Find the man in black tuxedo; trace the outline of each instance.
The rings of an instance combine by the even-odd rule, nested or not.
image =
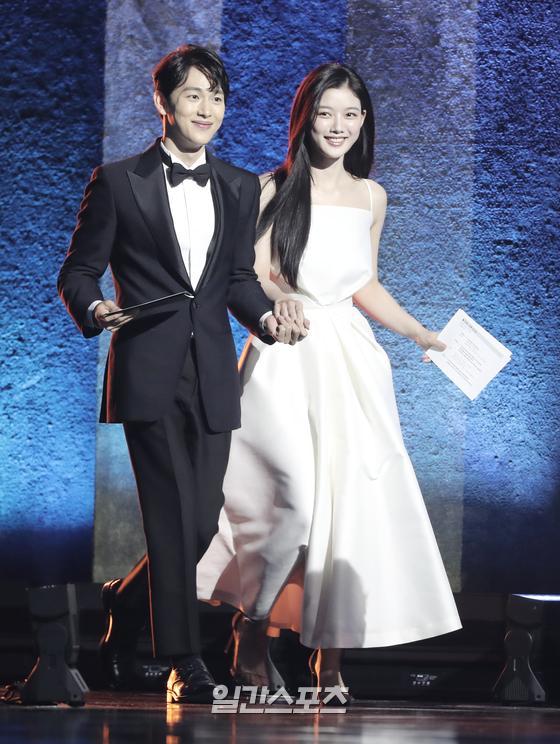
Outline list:
[[[236,355],[227,312],[228,306],[242,323],[265,341],[295,342],[301,331],[296,324],[277,320],[253,270],[255,225],[260,193],[258,178],[211,155],[205,148],[222,123],[229,82],[220,57],[201,47],[183,46],[167,55],[154,69],[154,101],[163,123],[163,137],[143,153],[96,169],[86,189],[71,244],[57,281],[60,295],[85,338],[108,330],[113,332],[105,374],[101,422],[122,422],[137,484],[146,538],[149,570],[144,560],[129,576],[105,587],[107,603],[113,611],[112,621],[141,614],[148,573],[154,654],[172,665],[167,685],[168,702],[211,702],[214,683],[201,658],[196,591],[196,565],[217,530],[218,515],[223,503],[222,484],[229,452],[231,430],[240,426],[240,391]],[[103,298],[98,281],[110,263],[114,279],[116,302]],[[148,310],[123,312],[119,309],[177,293],[183,294]],[[133,645],[134,622],[120,632],[130,632]]]

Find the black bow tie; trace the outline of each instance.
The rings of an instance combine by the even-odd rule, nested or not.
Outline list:
[[[209,164],[205,163],[192,170],[186,168],[180,163],[173,162],[171,157],[160,144],[159,150],[161,158],[164,164],[168,166],[167,175],[169,181],[172,186],[176,186],[186,179],[191,177],[199,186],[205,186],[210,178],[211,172]]]
[[[172,186],[176,186],[186,179],[191,178],[200,186],[205,186],[210,178],[210,166],[206,163],[201,165],[194,169],[188,169],[179,163],[173,162],[169,168],[167,174],[169,182]]]

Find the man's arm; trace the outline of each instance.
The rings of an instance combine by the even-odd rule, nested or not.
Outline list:
[[[76,324],[86,338],[99,334],[102,329],[92,326],[90,306],[97,301],[103,301],[103,296],[98,282],[108,266],[116,234],[116,214],[112,194],[102,167],[96,168],[86,189],[77,218],[77,224],[73,234],[68,252],[59,273],[57,284],[59,294]]]
[[[260,284],[254,268],[255,258],[254,246],[260,194],[260,187],[258,177],[248,179],[247,192],[242,202],[234,251],[234,261],[231,274],[228,301],[228,305],[237,319],[265,342],[272,343],[273,339],[261,327],[259,321],[264,315],[273,311],[274,303],[267,297]]]

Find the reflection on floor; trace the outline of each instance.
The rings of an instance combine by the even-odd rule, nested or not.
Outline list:
[[[223,744],[277,744],[338,743],[347,744],[378,742],[382,744],[446,744],[466,742],[529,742],[533,744],[547,744],[560,741],[560,708],[544,707],[510,707],[495,705],[463,705],[370,701],[360,701],[345,712],[290,713],[278,705],[276,713],[211,713],[210,706],[166,706],[162,694],[148,693],[133,694],[97,692],[89,694],[84,708],[61,706],[41,708],[0,705],[0,744],[12,744],[42,742],[85,744],[156,743],[171,744],[219,742]]]

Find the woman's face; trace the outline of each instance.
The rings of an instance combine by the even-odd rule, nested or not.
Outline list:
[[[313,155],[329,159],[338,159],[348,152],[357,140],[365,118],[365,112],[361,108],[360,100],[348,86],[337,88],[328,88],[321,97],[316,118],[311,129],[311,138]]]

